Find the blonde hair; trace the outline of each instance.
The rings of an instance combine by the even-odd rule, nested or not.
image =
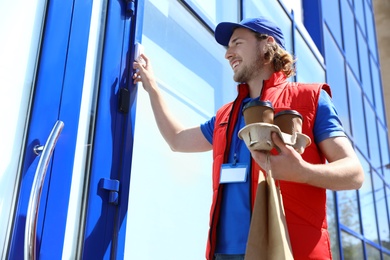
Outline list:
[[[275,42],[271,42],[273,43],[267,43],[264,48],[264,60],[267,62],[272,62],[274,66],[274,70],[277,72],[282,71],[285,75],[286,77],[290,77],[295,75],[296,71],[295,69],[295,65],[296,59],[288,52],[279,46],[280,45]],[[260,40],[264,40],[268,38],[270,36],[263,34],[255,33],[257,39]]]

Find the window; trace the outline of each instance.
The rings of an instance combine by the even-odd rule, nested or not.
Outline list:
[[[297,82],[325,82],[325,73],[324,69],[321,64],[316,57],[300,33],[295,29],[296,42],[295,44],[296,48],[295,55],[297,59]]]
[[[372,104],[373,102],[374,104],[372,87],[371,86],[370,65],[368,57],[368,50],[367,43],[366,43],[360,30],[359,29],[357,34],[358,36],[359,53],[360,69],[361,80],[364,92],[369,99]]]
[[[366,124],[368,135],[368,146],[370,154],[370,158],[372,166],[376,168],[381,166],[380,152],[378,140],[377,127],[377,122],[375,113],[366,98],[364,98]]]
[[[377,64],[374,60],[372,56],[370,59],[371,69],[372,83],[375,101],[375,104],[376,112],[382,123],[384,123],[386,119],[385,118],[384,110],[383,97],[383,91],[381,83],[380,74]]]
[[[321,1],[322,5],[322,10],[323,18],[331,33],[339,46],[342,46],[341,25],[340,18],[340,14],[339,1],[337,0],[328,0],[326,1]],[[309,1],[311,0],[306,0]]]
[[[355,25],[353,13],[349,5],[346,1],[341,1],[342,11],[343,36],[344,44],[344,51],[346,55],[347,61],[352,70],[355,75],[359,75],[359,67],[358,58],[357,45],[355,29]]]
[[[375,209],[373,193],[373,185],[371,179],[371,174],[370,167],[367,161],[358,152],[360,162],[361,162],[365,175],[365,179],[362,186],[359,190],[359,194],[360,206],[362,218],[362,223],[364,236],[368,239],[372,241],[378,241],[377,223],[375,216]]]
[[[215,28],[216,25],[220,22],[237,22],[239,19],[238,5],[238,1],[230,1],[228,6],[225,1],[219,0],[180,0],[186,4],[193,10],[195,14],[200,16],[203,21],[211,28]]]
[[[345,232],[342,232],[341,234],[343,249],[343,253],[344,259],[352,259],[356,260],[359,259],[363,259],[363,248],[362,241]]]
[[[338,191],[337,193],[338,203],[340,222],[341,223],[346,226],[350,229],[357,233],[360,233],[360,224],[358,207],[357,198],[357,191],[355,190],[346,190],[344,191]]]
[[[349,93],[349,101],[351,109],[351,116],[352,128],[353,138],[355,142],[364,155],[368,156],[367,146],[365,122],[363,106],[362,101],[362,92],[356,80],[349,69],[347,72],[348,85]]]
[[[389,225],[385,195],[384,184],[382,180],[375,171],[373,174],[374,194],[378,221],[380,241],[382,245],[383,246],[389,249],[390,249],[390,248]]]
[[[326,71],[327,81],[330,86],[332,90],[332,99],[336,107],[344,128],[347,134],[351,135],[351,131],[349,111],[348,106],[348,99],[346,82],[345,69],[345,64],[344,57],[328,28],[325,28],[324,32],[325,48]]]

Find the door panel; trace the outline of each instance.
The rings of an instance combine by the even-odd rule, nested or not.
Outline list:
[[[8,254],[9,259],[22,259],[26,216],[31,188],[39,158],[33,151],[34,146],[44,144],[55,122],[60,119],[65,124],[48,167],[40,201],[36,238],[37,245],[36,256],[40,259],[61,259],[66,255],[75,258],[96,259],[123,258],[129,186],[136,96],[136,89],[132,82],[131,76],[133,72],[132,65],[136,26],[135,20],[137,8],[143,1],[77,0],[72,1],[49,1],[48,4],[35,83],[35,90],[27,133],[23,166],[21,172],[20,186]],[[97,19],[105,22],[95,23],[92,16],[92,10],[101,14]],[[67,249],[71,247],[72,253],[63,254],[64,242]],[[110,201],[110,196],[117,194],[119,198],[116,202]],[[78,196],[70,196],[71,188]],[[81,155],[84,159],[76,158],[74,154]],[[70,216],[68,210],[69,204],[72,208]]]
[[[89,21],[92,1],[50,1],[48,5],[38,70],[35,85],[35,91],[26,144],[25,161],[21,175],[22,175],[15,221],[9,255],[11,259],[21,259],[23,252],[23,241],[26,211],[36,165],[31,165],[32,162],[36,163],[38,159],[31,148],[37,144],[44,144],[55,122],[59,120],[65,121],[65,127],[55,149],[52,160],[47,172],[39,209],[37,233],[37,255],[42,259],[61,259],[66,220],[66,216],[72,173],[75,139],[78,130],[77,125],[80,106],[80,99],[82,88],[86,49],[88,39]]]

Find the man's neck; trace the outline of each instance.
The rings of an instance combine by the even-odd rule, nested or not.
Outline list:
[[[271,73],[271,71],[267,73],[264,73],[253,79],[248,82],[247,83],[249,87],[249,94],[251,98],[259,97],[261,93],[263,86],[264,81],[269,79],[272,75],[274,72],[272,71]]]

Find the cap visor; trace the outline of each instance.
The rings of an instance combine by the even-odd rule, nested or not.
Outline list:
[[[215,38],[218,43],[224,46],[228,46],[229,42],[235,28],[239,27],[243,27],[240,24],[227,22],[223,22],[219,24],[218,24],[215,30]]]

